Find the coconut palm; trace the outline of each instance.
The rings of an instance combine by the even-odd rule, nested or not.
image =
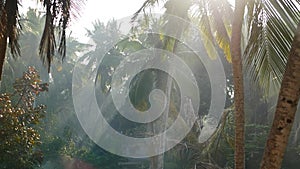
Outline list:
[[[272,127],[266,145],[262,163],[261,165],[261,169],[280,169],[281,167],[282,161],[287,144],[292,127],[295,119],[295,115],[299,101],[300,95],[300,44],[300,24],[296,31],[292,45],[290,50],[285,73],[284,73],[282,81],[279,95],[276,109]]]
[[[245,126],[244,103],[244,93],[242,59],[242,53],[241,44],[242,34],[242,30],[244,11],[246,4],[246,0],[235,1],[235,7],[233,12],[228,1],[210,1],[200,0],[198,4],[198,11],[194,15],[197,19],[201,29],[203,38],[207,51],[210,56],[217,55],[217,46],[222,49],[228,61],[232,62],[234,93],[235,117],[235,168],[240,169],[245,168],[245,144],[244,146],[245,135],[244,126]],[[232,20],[229,18],[233,18]]]
[[[236,140],[235,147],[235,168],[244,168],[245,164],[244,145],[244,101],[243,80],[241,55],[241,40],[242,34],[241,34],[243,19],[245,1],[236,1],[236,6],[238,6],[235,11],[234,15],[233,15],[232,10],[228,1],[218,1],[214,0],[210,1],[200,0],[196,5],[194,16],[199,24],[200,30],[202,34],[204,45],[207,50],[208,55],[214,58],[218,56],[217,47],[218,46],[223,49],[224,53],[229,61],[233,60],[233,69],[235,92],[235,115],[236,127],[235,136]],[[235,32],[230,39],[230,23],[231,21],[227,19],[232,17],[234,16],[233,21],[232,28]],[[148,0],[143,5],[146,6],[155,2],[155,1]],[[224,17],[221,15],[225,13]],[[142,11],[140,9],[138,12]]]
[[[247,40],[244,54],[246,70],[255,83],[259,84],[260,87],[265,90],[264,94],[273,95],[278,93],[285,69],[287,58],[293,39],[293,35],[296,30],[296,26],[300,18],[300,14],[297,8],[300,4],[299,1],[277,1],[266,0],[262,1],[258,1],[248,6],[248,21],[247,25],[244,25],[246,31],[244,36]]]
[[[244,78],[243,78],[242,55],[241,45],[242,33],[243,16],[246,3],[246,0],[235,0],[235,9],[232,27],[232,32],[230,47],[232,59],[233,78],[234,90],[234,94],[235,116],[235,169],[245,169],[245,128],[244,130],[245,125],[244,102],[244,86],[243,82]]]
[[[294,44],[297,42],[297,33],[294,38],[294,32],[299,33],[296,30],[296,26],[299,22],[300,17],[299,8],[299,1],[275,1],[265,0],[253,3],[248,10],[252,13],[249,18],[248,29],[249,36],[245,50],[245,56],[246,70],[249,70],[250,77],[264,89],[266,94],[278,93],[278,89],[281,87],[272,127],[270,132],[265,150],[264,156],[262,161],[261,168],[280,168],[288,140],[288,135],[290,134],[295,115],[296,110],[299,99],[299,93],[297,97],[297,87],[299,89],[299,77],[293,75],[299,73],[299,68],[297,66],[294,54],[298,46]],[[286,101],[288,105],[293,104],[291,107],[287,106],[284,112],[282,108]],[[290,104],[287,100],[292,101]],[[296,83],[292,81],[296,79]]]
[[[46,14],[45,25],[40,43],[39,49],[39,53],[41,58],[48,68],[48,72],[50,71],[50,67],[51,61],[56,53],[56,47],[59,55],[62,56],[62,60],[66,55],[66,29],[70,20],[71,15],[76,16],[77,12],[76,12],[82,4],[83,2],[82,0],[78,1],[66,0],[42,0],[38,1],[44,6]],[[0,75],[2,75],[3,64],[5,60],[7,45],[7,43],[13,56],[17,56],[20,55],[20,46],[18,42],[18,38],[20,34],[21,28],[20,22],[19,8],[22,3],[18,0],[0,0],[0,60]],[[56,46],[55,26],[59,28],[59,38],[58,49]],[[75,12],[70,12],[73,8]]]
[[[207,46],[211,46],[216,39],[218,45],[223,49],[225,54],[229,56],[230,52],[225,52],[231,40],[231,49],[232,59],[235,64],[233,64],[233,69],[236,73],[235,74],[236,81],[234,85],[235,89],[236,115],[239,115],[236,119],[236,139],[240,140],[236,142],[236,159],[236,168],[244,168],[243,159],[244,158],[242,138],[243,140],[243,98],[241,95],[243,92],[242,84],[241,51],[241,43],[243,47],[246,65],[245,70],[250,72],[251,77],[268,93],[270,89],[279,88],[281,80],[284,76],[283,75],[287,58],[287,53],[289,52],[296,25],[299,21],[299,1],[284,1],[286,0],[274,1],[267,0],[261,1],[236,1],[234,20],[232,25],[226,23],[223,17],[217,14],[216,10],[225,9],[224,5],[222,6],[220,1],[215,4],[211,1],[200,0],[198,4],[202,4],[202,8],[197,9],[198,16],[201,16],[199,20],[202,25],[202,30],[208,38],[204,39]],[[149,0],[144,3],[145,7],[157,2],[157,0]],[[231,31],[230,27],[234,33],[229,41],[226,37],[226,30],[229,35]],[[270,159],[275,157],[265,157],[263,164]],[[210,48],[207,53],[212,53],[214,48]],[[284,147],[286,143],[276,142]],[[280,155],[283,154],[284,149],[280,149]],[[269,156],[273,153],[266,153],[265,156]],[[297,84],[293,84],[290,88],[297,86]],[[296,98],[292,100],[294,106]],[[277,118],[278,112],[275,116],[275,123]],[[274,138],[274,131],[272,137],[270,133],[270,138]],[[243,12],[245,6],[247,13]],[[225,16],[228,12],[222,12]],[[213,26],[212,23],[219,23]],[[273,139],[273,144],[277,140]],[[219,37],[215,35],[224,35]],[[294,117],[289,120],[293,121]],[[272,142],[268,141],[268,145]],[[267,146],[266,151],[269,152]],[[282,159],[283,156],[278,157]]]
[[[292,93],[299,91],[299,77],[295,76],[293,80],[297,81],[298,83],[289,82],[286,86],[287,80],[281,80],[290,78],[284,76],[296,75],[292,71],[299,72],[295,65],[297,61],[293,59],[294,63],[286,67],[289,73],[284,73],[287,58],[289,51],[292,56],[297,46],[291,48],[294,33],[300,18],[298,7],[300,6],[299,1],[275,1],[265,0],[263,1],[247,1],[242,5],[237,3],[242,3],[242,1],[235,1],[235,11],[240,10],[241,14],[235,14],[232,28],[231,45],[233,68],[233,73],[238,66],[234,62],[235,57],[233,51],[237,49],[241,51],[238,47],[241,43],[244,50],[244,55],[246,66],[244,71],[251,72],[250,77],[268,94],[272,91],[276,93],[276,89],[281,85],[282,87],[280,92],[276,111],[272,129],[268,139],[262,164],[262,168],[280,168],[291,127],[295,117],[294,115],[296,110],[299,97]],[[237,133],[239,129],[242,130],[244,121],[241,121],[244,117],[237,118],[238,112],[243,112],[244,110],[236,110],[236,130],[235,144],[243,144],[245,143],[237,141],[243,139],[238,137],[243,135]],[[244,164],[241,160],[244,158],[236,155],[242,155],[237,148],[242,146],[235,145],[235,168],[244,168]],[[287,101],[280,98],[287,98],[292,96],[292,107],[287,111],[290,113],[282,113],[282,109],[278,108]],[[237,95],[244,90],[234,83],[235,98],[235,102],[238,102]],[[281,134],[277,131],[283,123],[284,124],[285,134]],[[236,30],[234,22],[239,22],[240,26]],[[235,103],[235,108],[238,109],[236,106],[241,106],[242,102]],[[277,119],[289,119],[285,123]],[[248,13],[241,12],[246,7]],[[232,78],[238,78],[234,72]],[[246,30],[243,34],[239,35],[243,30]],[[242,69],[237,71],[240,75]],[[240,39],[234,39],[235,35]],[[238,41],[239,43],[236,42],[234,46],[234,41]],[[294,66],[293,69],[288,67]],[[242,17],[246,14],[246,18]],[[280,145],[275,149],[276,145]],[[244,22],[242,27],[241,22]],[[243,38],[244,41],[239,40]]]

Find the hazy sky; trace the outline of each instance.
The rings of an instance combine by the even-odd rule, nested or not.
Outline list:
[[[85,34],[85,28],[91,29],[92,25],[95,20],[99,20],[102,22],[106,22],[112,18],[116,19],[120,19],[131,15],[135,13],[142,5],[145,0],[86,0],[86,6],[82,7],[81,16],[76,20],[73,19],[69,28],[72,32],[72,35],[78,38],[79,41],[85,42],[88,40]],[[21,0],[23,7],[20,11],[23,12],[29,7],[37,8],[37,0]],[[156,8],[151,11],[161,13],[163,10],[162,4],[161,6]],[[232,4],[234,0],[230,0]]]
[[[92,23],[97,19],[103,22],[107,22],[109,20],[113,18],[118,19],[120,19],[124,17],[127,17],[135,13],[142,5],[144,1],[145,0],[88,0],[84,8],[82,10],[80,19],[76,21],[73,20],[71,27],[73,35],[78,36],[84,36],[85,32],[85,28],[92,28]],[[158,11],[158,9],[155,10]]]
[[[99,20],[102,22],[106,22],[112,19],[119,19],[130,16],[136,12],[143,4],[144,0],[87,0],[85,6],[82,7],[81,16],[75,20],[73,19],[70,25],[69,30],[71,30],[73,36],[77,37],[81,41],[87,41],[85,34],[85,28],[92,29],[92,24],[95,20]],[[22,0],[21,2],[23,7],[19,10],[22,12],[27,11],[28,7],[37,8],[37,0]],[[162,7],[158,7],[154,11],[158,13],[160,9],[164,9]]]

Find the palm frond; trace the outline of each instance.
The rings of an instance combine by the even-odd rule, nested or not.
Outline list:
[[[64,59],[66,55],[66,30],[67,26],[70,16],[70,9],[71,5],[70,0],[61,0],[61,13],[62,11],[61,15],[62,15],[60,19],[59,24],[61,28],[60,33],[60,41],[58,50],[59,54],[63,57],[61,58]]]
[[[56,46],[54,30],[54,21],[55,15],[53,14],[53,10],[55,13],[56,7],[55,3],[52,8],[52,4],[50,0],[46,0],[44,1],[44,5],[46,8],[46,18],[45,25],[43,33],[41,40],[39,49],[39,53],[42,59],[43,63],[46,63],[48,68],[48,72],[50,72],[51,61],[54,55],[55,50]]]
[[[216,51],[220,48],[222,49],[226,57],[229,62],[231,61],[230,45],[231,25],[231,19],[233,15],[233,9],[230,4],[227,0],[218,1],[214,0],[209,1],[203,0],[199,0],[195,5],[197,6],[191,11],[195,12],[191,15],[196,21],[199,25],[200,30],[202,35],[202,39],[204,42],[204,46],[206,49],[208,54],[211,58],[215,58],[217,54]]]
[[[285,68],[288,53],[291,47],[292,40],[298,21],[299,23],[300,16],[299,9],[296,7],[300,5],[298,1],[278,0],[280,1],[263,0],[265,1],[258,1],[253,5],[252,10],[249,15],[254,15],[250,17],[251,21],[248,32],[250,31],[248,43],[245,48],[244,55],[245,57],[246,71],[257,84],[268,94],[272,94],[272,92],[277,92],[271,89],[279,90]]]
[[[199,32],[201,33],[201,37],[205,50],[207,54],[211,59],[215,59],[219,56],[216,46],[211,40],[212,39],[207,36],[206,35],[206,34],[202,32],[204,31]]]
[[[43,0],[43,5],[46,9],[46,18],[44,30],[39,49],[40,56],[44,63],[47,64],[48,70],[50,72],[51,61],[55,55],[56,43],[55,28],[59,28],[59,36],[58,53],[62,58],[63,61],[66,56],[66,30],[70,20],[70,16],[77,16],[81,5],[85,2],[82,0],[77,1],[73,0]],[[75,10],[77,12],[71,12]]]
[[[223,1],[210,1],[210,6],[212,14],[212,20],[211,20],[214,26],[212,28],[216,29],[215,30],[215,39],[218,45],[223,51],[228,61],[231,62],[230,44],[230,40],[228,30],[225,25],[229,25],[230,21],[227,20],[227,24],[225,23],[226,19],[231,18],[232,18],[233,14],[233,10],[230,8],[230,4],[226,1],[228,3],[224,3],[220,5],[219,6],[220,2],[225,2]],[[225,13],[229,13],[229,16],[225,18],[222,18],[224,17],[220,14],[227,14]]]
[[[20,55],[20,47],[18,42],[18,38],[20,33],[21,26],[19,24],[19,18],[18,7],[19,3],[18,0],[13,0],[7,1],[1,0],[0,3],[0,55],[0,81],[1,79],[2,72],[3,68],[3,65],[5,61],[6,52],[7,48],[7,43],[14,58],[15,57]]]
[[[19,36],[20,32],[19,18],[18,5],[18,0],[10,0],[5,2],[5,9],[7,17],[7,34],[9,41],[8,45],[9,43],[10,50],[13,56],[19,56],[20,54],[20,47],[18,41]]]
[[[76,19],[81,16],[81,13],[82,9],[85,5],[85,2],[88,0],[70,0],[70,16],[71,20],[72,18]]]
[[[164,0],[145,0],[145,1],[141,7],[134,13],[132,18],[130,19],[133,21],[135,21],[137,19],[138,15],[142,13],[143,11],[145,14],[145,9],[149,7],[154,6],[155,3],[159,3],[159,1],[166,1]]]
[[[213,40],[214,38],[210,28],[212,28],[211,27],[208,16],[206,15],[202,15],[200,19],[199,25],[201,37],[204,47],[205,48],[208,55],[211,59],[216,59],[218,57],[218,53],[217,50],[216,45]]]

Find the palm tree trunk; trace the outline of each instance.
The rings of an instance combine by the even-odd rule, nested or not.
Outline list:
[[[282,81],[276,109],[272,127],[268,137],[261,165],[261,169],[280,169],[290,133],[292,128],[299,100],[300,94],[300,24],[299,24],[293,41],[289,56],[285,73]]]
[[[0,9],[1,10],[0,13],[1,14],[0,17],[1,17],[0,20],[0,82],[1,80],[3,67],[5,59],[7,46],[7,20],[6,13],[4,9]]]
[[[235,115],[235,169],[244,169],[245,165],[245,161],[244,142],[245,138],[244,129],[245,118],[244,111],[244,97],[243,74],[242,66],[241,51],[241,32],[244,13],[245,4],[245,0],[236,0],[235,5],[234,18],[232,26],[232,32],[230,48],[231,49],[232,61],[233,76],[234,86],[234,93]]]

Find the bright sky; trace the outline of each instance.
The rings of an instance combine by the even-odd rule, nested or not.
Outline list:
[[[133,14],[141,7],[145,0],[87,0],[87,1],[81,12],[81,16],[76,20],[72,19],[70,30],[72,31],[72,35],[78,38],[79,41],[86,42],[88,40],[85,35],[85,29],[91,29],[94,21],[99,20],[102,22],[106,22],[112,19],[120,19],[129,16]],[[29,7],[35,8],[37,4],[37,0],[20,0],[24,8],[19,11],[24,12]],[[160,6],[152,10],[152,12],[161,13],[164,7]],[[230,0],[232,4],[234,0]]]
[[[112,19],[112,18],[116,19],[120,19],[126,17],[127,17],[135,13],[142,5],[144,1],[145,0],[87,0],[85,7],[83,8],[81,12],[81,16],[78,21],[73,21],[71,26],[72,32],[73,35],[77,37],[80,36],[84,36],[85,32],[85,28],[92,28],[92,24],[95,20],[99,20],[102,22],[106,22]],[[163,8],[159,7],[161,8],[155,9],[156,12]]]
[[[77,37],[81,41],[87,41],[85,35],[85,28],[91,29],[94,21],[99,20],[106,23],[108,21],[112,19],[119,19],[130,16],[136,12],[143,4],[144,0],[87,0],[85,5],[81,11],[81,16],[76,20],[72,20],[69,30],[71,30],[73,36]],[[37,4],[37,0],[20,0],[23,8],[19,11],[24,12],[30,7],[36,8]],[[159,7],[153,10],[155,12],[159,12],[163,7]]]

